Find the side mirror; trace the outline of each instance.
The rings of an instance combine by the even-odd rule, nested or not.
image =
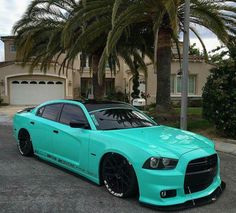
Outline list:
[[[79,128],[86,129],[90,129],[89,124],[87,122],[81,121],[71,121],[69,124],[71,128]]]

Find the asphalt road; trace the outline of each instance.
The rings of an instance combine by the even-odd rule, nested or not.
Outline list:
[[[112,196],[102,187],[97,186],[81,177],[49,164],[36,158],[30,158],[22,157],[18,152],[15,141],[12,135],[11,127],[0,126],[0,212],[51,212],[84,212],[88,213],[99,212],[105,213],[122,212],[132,213],[139,212],[156,212],[140,205],[137,198],[127,199],[120,199]],[[227,183],[227,187],[225,191],[218,201],[213,204],[191,209],[185,210],[185,212],[194,212],[198,213],[203,212],[212,212],[216,213],[229,212],[236,213],[236,156],[220,153],[221,161],[221,171],[223,180]]]

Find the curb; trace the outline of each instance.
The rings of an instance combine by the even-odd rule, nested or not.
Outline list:
[[[234,155],[236,155],[236,142],[235,144],[227,142],[227,143],[217,140],[215,140],[215,142],[216,150],[222,152]]]

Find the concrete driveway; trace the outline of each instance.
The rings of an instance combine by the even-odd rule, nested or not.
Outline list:
[[[12,136],[12,132],[11,127],[5,126],[0,126],[0,212],[28,212],[44,212],[57,213],[61,212],[65,213],[69,212],[94,213],[145,213],[158,212],[140,205],[137,198],[127,199],[123,199],[115,198],[106,191],[104,187],[99,187],[79,176],[71,173],[38,159],[34,157],[30,158],[21,156],[17,149],[15,140]],[[236,213],[236,156],[222,153],[220,153],[221,161],[221,169],[222,179],[226,182],[227,186],[225,191],[216,203],[183,211],[190,213],[232,213]]]
[[[8,105],[10,106],[0,106],[0,125],[11,125],[12,123],[12,119],[15,113],[20,110],[31,106],[14,106]]]

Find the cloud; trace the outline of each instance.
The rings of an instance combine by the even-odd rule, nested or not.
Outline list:
[[[203,40],[207,50],[209,53],[212,50],[217,48],[217,47],[222,45],[222,44],[218,39],[217,37],[213,37],[209,38],[206,38]],[[190,42],[191,44],[196,43],[196,47],[200,49],[202,51],[203,49],[201,44],[197,38],[194,38],[190,40]]]
[[[23,14],[27,7],[27,6],[31,0],[20,0],[22,1],[16,0],[1,0],[0,15],[0,34],[3,35],[10,35],[12,31],[12,28],[14,24]]]
[[[15,22],[20,19],[27,7],[27,6],[31,0],[1,0],[0,7],[0,36],[12,35],[12,28]],[[0,40],[0,61],[3,61],[4,59],[4,55],[3,44]]]

